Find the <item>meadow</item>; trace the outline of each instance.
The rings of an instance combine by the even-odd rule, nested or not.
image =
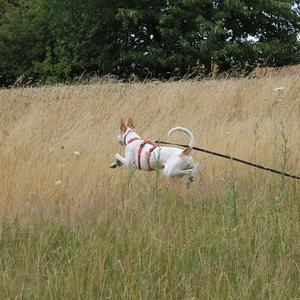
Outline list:
[[[166,140],[166,131],[175,126],[185,126],[194,133],[197,146],[249,160],[300,176],[300,78],[294,75],[274,76],[257,79],[227,79],[221,80],[135,83],[101,82],[83,85],[66,85],[0,90],[0,299],[296,299],[300,298],[300,182],[194,151],[192,155],[200,164],[199,175],[188,190],[181,179],[165,179],[160,172],[144,173],[126,168],[108,169],[115,153],[123,153],[125,149],[116,143],[120,117],[133,117],[137,132],[145,138]],[[175,134],[170,141],[187,143],[185,135]]]

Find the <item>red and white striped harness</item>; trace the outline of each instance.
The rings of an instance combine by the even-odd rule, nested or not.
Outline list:
[[[153,170],[152,166],[151,168],[151,163],[150,161],[151,155],[154,149],[157,147],[156,144],[149,140],[144,140],[141,144],[138,151],[137,158],[138,167],[141,171],[142,168],[141,165],[141,157],[142,151],[145,145],[148,144],[152,145],[152,146],[148,151],[146,155],[147,155],[147,160],[148,170]],[[141,139],[137,137],[130,139],[126,144],[126,139],[128,134],[132,132],[131,130],[125,135],[124,140],[125,145],[127,145],[135,141],[139,140]]]
[[[140,170],[142,169],[141,164],[141,157],[142,151],[145,145],[148,144],[153,146],[148,150],[147,154],[147,160],[148,170],[153,170],[152,166],[151,168],[151,163],[150,161],[151,155],[154,149],[157,147],[156,144],[149,140],[146,140],[142,142],[139,148],[137,156],[138,160],[137,159],[138,167]]]

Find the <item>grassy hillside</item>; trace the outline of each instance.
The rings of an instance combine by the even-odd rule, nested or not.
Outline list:
[[[299,182],[199,153],[193,151],[193,156],[201,165],[199,176],[188,191],[181,180],[167,180],[159,173],[144,173],[123,168],[112,170],[108,168],[116,152],[123,153],[124,149],[115,142],[120,116],[132,116],[142,137],[165,140],[167,131],[174,126],[188,127],[195,135],[196,145],[300,175],[300,78],[290,76],[247,80],[227,80],[219,81],[122,84],[102,84],[0,90],[0,213],[2,220],[0,242],[0,264],[3,276],[0,282],[0,298],[52,299],[135,298],[147,299],[162,298],[171,299],[220,298],[300,298],[299,283],[300,246],[298,237],[300,228],[300,199]],[[171,140],[183,143],[187,137],[177,134]]]

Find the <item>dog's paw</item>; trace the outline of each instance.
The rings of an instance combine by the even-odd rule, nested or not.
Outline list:
[[[110,168],[116,168],[118,166],[117,162],[113,162],[109,167]]]
[[[188,189],[189,188],[191,183],[194,181],[194,177],[193,176],[189,176],[186,181],[186,185]]]

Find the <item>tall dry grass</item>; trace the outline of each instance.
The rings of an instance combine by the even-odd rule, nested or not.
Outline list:
[[[107,207],[111,206],[114,199],[120,199],[122,185],[128,169],[110,170],[108,167],[116,152],[123,153],[123,149],[116,144],[116,137],[120,116],[132,116],[136,123],[138,132],[142,137],[165,140],[168,129],[179,125],[187,127],[194,133],[197,145],[220,152],[234,155],[243,159],[255,161],[271,167],[282,168],[283,163],[281,149],[283,142],[282,133],[288,136],[287,148],[291,152],[285,169],[293,173],[299,173],[300,129],[299,131],[300,109],[299,78],[289,78],[252,80],[229,80],[219,81],[130,84],[106,84],[78,86],[63,86],[5,90],[0,91],[0,153],[1,171],[0,169],[1,210],[4,215],[23,214],[27,216],[38,213],[53,215],[69,213],[84,215],[96,210],[100,212]],[[201,198],[206,191],[220,189],[221,182],[230,172],[230,163],[220,159],[194,152],[192,156],[201,163],[199,178],[188,193],[181,182],[179,192]],[[247,179],[252,174],[272,181],[274,176],[242,166],[235,165],[237,176]],[[178,135],[173,141],[186,142],[185,137]],[[154,174],[142,174],[138,177],[147,178]],[[178,181],[170,186],[178,190]],[[284,87],[284,90],[275,91],[276,87]],[[73,151],[79,151],[81,156],[74,155]]]
[[[144,173],[124,168],[112,170],[108,168],[116,152],[123,153],[124,149],[115,142],[120,116],[132,116],[142,137],[165,140],[167,131],[174,126],[185,126],[195,134],[196,145],[299,175],[300,123],[300,78],[291,77],[193,82],[189,81],[163,83],[103,84],[0,90],[0,214],[2,219],[0,234],[0,265],[2,276],[0,283],[0,298],[15,299],[93,299],[97,298],[182,299],[258,299],[284,299],[300,297],[298,285],[300,277],[299,225],[300,221],[299,182],[193,151],[193,158],[199,161],[201,166],[198,178],[188,191],[181,180],[166,180],[159,172]],[[185,142],[185,136],[172,136],[172,141]]]

